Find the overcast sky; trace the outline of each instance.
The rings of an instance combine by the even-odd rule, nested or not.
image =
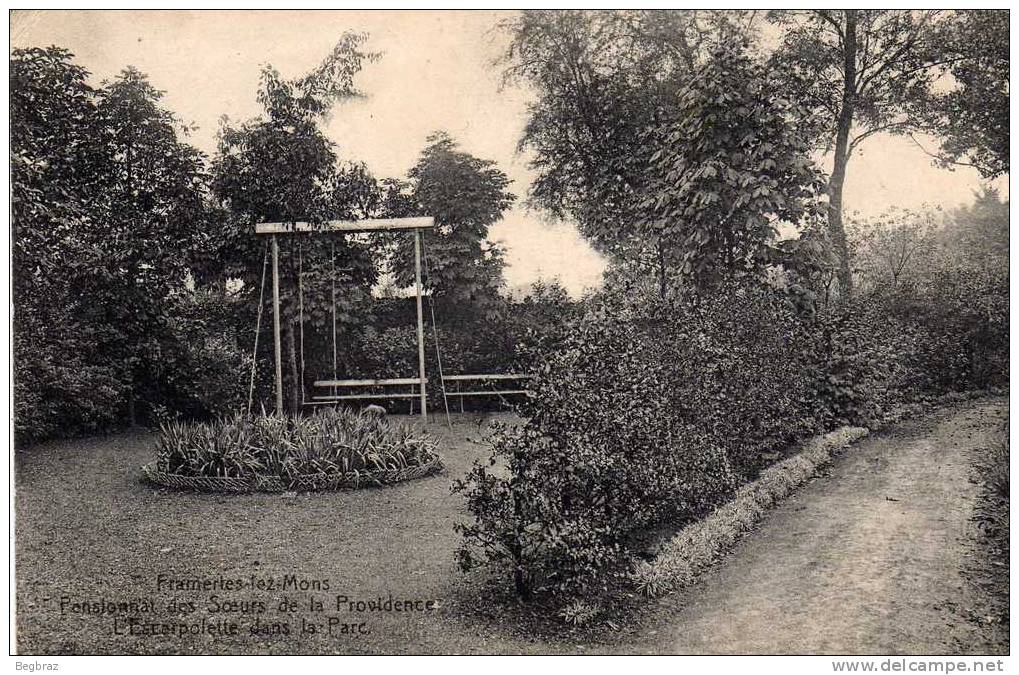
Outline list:
[[[98,83],[131,64],[149,76],[154,86],[165,91],[164,105],[198,128],[190,141],[211,154],[220,115],[240,121],[260,113],[255,98],[261,64],[270,63],[286,77],[300,76],[321,62],[345,29],[370,33],[369,50],[384,52],[381,61],[367,66],[357,82],[369,98],[339,105],[325,128],[344,158],[365,161],[378,178],[403,176],[415,162],[429,133],[443,128],[469,152],[494,161],[514,180],[511,189],[523,200],[531,179],[526,158],[515,151],[525,122],[527,90],[500,87],[500,69],[492,63],[505,48],[506,38],[495,26],[506,14],[486,11],[285,12],[239,11],[45,11],[15,12],[12,21],[12,48],[55,44],[70,49]],[[907,139],[877,135],[868,140],[850,164],[845,196],[846,209],[874,215],[893,205],[917,208],[926,204],[950,207],[969,202],[981,183],[974,169],[948,171],[932,167],[929,158]],[[519,206],[491,230],[491,239],[503,241],[508,250],[507,280],[513,287],[542,277],[558,277],[573,293],[597,283],[604,264],[569,224],[552,222]],[[1007,179],[996,183],[1007,196]]]

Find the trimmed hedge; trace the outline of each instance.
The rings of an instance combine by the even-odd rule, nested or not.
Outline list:
[[[838,430],[810,440],[799,453],[769,467],[754,481],[739,488],[734,498],[705,518],[686,527],[667,543],[653,561],[642,561],[633,570],[630,579],[639,592],[650,597],[658,597],[686,585],[707,568],[757,523],[765,511],[817,474],[818,470],[829,463],[838,452],[869,433],[867,429],[860,427],[843,427]]]

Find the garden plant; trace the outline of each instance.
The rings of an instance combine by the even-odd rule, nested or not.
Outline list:
[[[170,421],[162,424],[156,445],[156,462],[145,471],[154,482],[174,486],[217,489],[306,489],[378,485],[430,474],[443,468],[433,439],[409,426],[390,423],[384,416],[372,411],[359,411],[343,408],[325,408],[302,418],[262,413],[257,415],[237,414],[206,423]],[[218,482],[187,479],[223,479]]]

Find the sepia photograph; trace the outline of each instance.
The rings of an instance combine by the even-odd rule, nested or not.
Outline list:
[[[717,658],[667,661],[669,672],[708,672],[730,656],[782,655],[741,664],[765,672],[1005,672],[1010,654],[1009,255],[1009,9],[766,9],[143,9],[9,10],[9,237],[10,667],[21,671],[86,669],[79,656],[652,655]],[[234,669],[219,659],[172,664],[202,673]],[[109,673],[105,661],[89,661],[86,672]]]

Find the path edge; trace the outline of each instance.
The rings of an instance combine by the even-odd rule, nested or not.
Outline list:
[[[662,546],[654,559],[637,563],[629,575],[629,580],[638,592],[650,598],[658,598],[686,587],[714,564],[760,521],[766,512],[815,476],[843,450],[871,432],[866,427],[844,426],[830,432],[813,437],[802,443],[800,452],[764,469],[757,479],[738,488],[733,498],[703,518],[683,528]]]
[[[763,470],[757,479],[738,488],[733,498],[703,518],[684,527],[665,543],[654,558],[636,563],[628,575],[628,580],[638,593],[650,598],[658,598],[683,589],[724,557],[738,541],[751,532],[765,513],[817,475],[850,445],[874,432],[883,430],[896,423],[943,406],[994,396],[1008,395],[1007,387],[950,393],[934,398],[897,407],[872,424],[870,428],[858,426],[843,426],[833,431],[813,437],[803,442],[799,452]]]

